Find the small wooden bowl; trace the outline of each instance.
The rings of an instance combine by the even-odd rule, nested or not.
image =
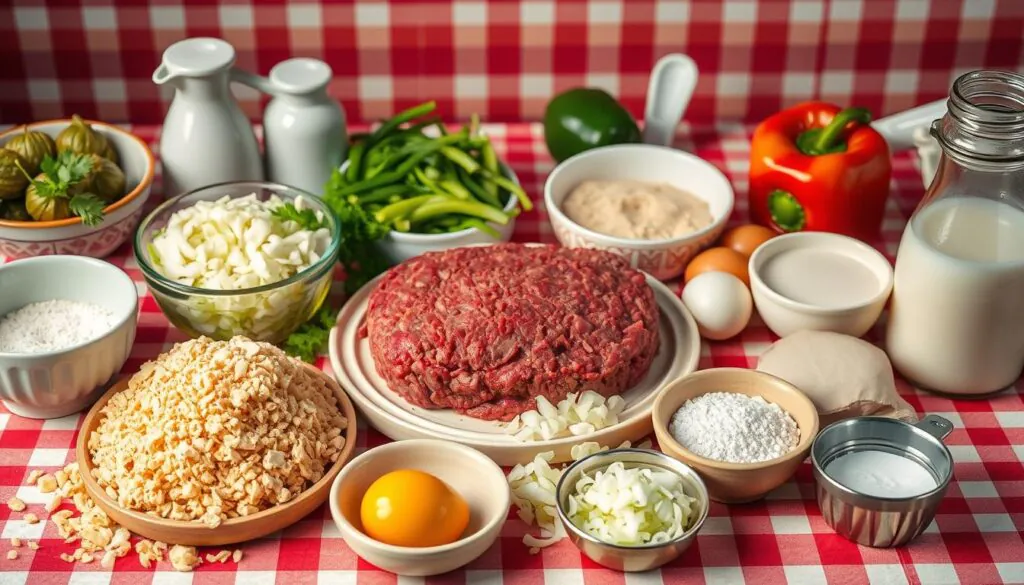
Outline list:
[[[812,401],[792,384],[764,372],[739,368],[716,368],[696,372],[669,383],[660,391],[652,409],[653,427],[662,451],[696,469],[705,483],[711,499],[723,503],[742,503],[758,500],[789,479],[807,456],[819,429],[818,412]],[[702,457],[685,448],[675,440],[669,429],[672,417],[686,401],[710,392],[723,392],[738,393],[753,397],[759,396],[768,402],[776,404],[793,418],[800,430],[800,439],[792,450],[781,457],[757,463],[732,463]]]
[[[195,546],[217,546],[257,539],[293,524],[309,514],[327,500],[334,479],[351,456],[355,447],[357,426],[354,406],[335,380],[318,369],[308,365],[309,369],[324,377],[334,390],[348,424],[344,431],[345,443],[337,460],[320,480],[290,501],[248,516],[229,519],[213,529],[197,521],[172,520],[123,508],[108,496],[92,476],[93,463],[87,445],[89,436],[97,427],[101,419],[100,411],[115,394],[127,388],[129,377],[122,378],[96,402],[87,415],[79,433],[76,448],[76,456],[86,491],[96,504],[115,521],[132,532],[149,539],[168,543]]]

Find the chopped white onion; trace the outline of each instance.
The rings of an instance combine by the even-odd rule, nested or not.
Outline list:
[[[621,546],[634,546],[665,542],[681,537],[697,517],[696,499],[686,494],[683,481],[677,474],[656,468],[644,467],[626,468],[622,462],[616,462],[592,476],[585,474],[577,481],[574,494],[569,496],[567,515],[576,526],[602,541]]]
[[[540,529],[540,537],[528,534],[523,537],[524,544],[529,547],[531,553],[536,553],[539,549],[554,544],[566,536],[564,529],[557,517],[556,498],[556,487],[564,469],[552,468],[549,463],[554,457],[554,452],[548,451],[535,456],[533,461],[524,465],[520,464],[512,468],[506,477],[511,489],[511,498],[517,509],[517,516],[528,525],[537,525]],[[572,447],[570,454],[574,461],[609,448],[594,442],[585,442]],[[645,441],[637,448],[650,448],[650,441]],[[626,441],[617,448],[629,448],[630,442]]]
[[[571,436],[583,436],[619,423],[618,417],[625,408],[625,401],[618,395],[607,398],[593,391],[588,391],[581,393],[572,393],[558,403],[557,407],[541,395],[536,398],[537,409],[525,412],[513,419],[506,427],[506,431],[522,441],[539,441]]]
[[[220,290],[243,290],[284,280],[318,262],[330,245],[331,235],[328,229],[305,230],[299,223],[274,216],[274,210],[287,203],[275,195],[262,202],[253,194],[233,199],[227,196],[214,201],[201,201],[172,213],[165,227],[151,240],[149,250],[158,271],[169,279],[189,286]],[[194,296],[183,299],[164,297],[165,308],[179,314],[203,335],[229,336],[243,331],[261,337],[280,329],[307,308],[309,297],[321,294],[320,286],[300,282],[264,293],[217,296]],[[309,208],[301,196],[292,203],[300,211]],[[317,211],[317,219],[324,220]]]

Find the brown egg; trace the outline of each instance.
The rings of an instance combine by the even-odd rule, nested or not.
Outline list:
[[[774,230],[764,226],[753,224],[748,224],[734,227],[726,231],[720,240],[720,244],[725,247],[730,248],[743,255],[749,257],[759,245],[778,235]]]
[[[687,283],[696,276],[705,272],[726,272],[732,274],[741,280],[749,287],[748,258],[742,254],[730,248],[724,247],[716,247],[708,249],[694,257],[690,262],[686,269],[684,278]]]

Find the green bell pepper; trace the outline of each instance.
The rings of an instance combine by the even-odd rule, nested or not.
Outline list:
[[[545,141],[550,154],[559,162],[588,149],[615,144],[641,142],[641,134],[636,122],[627,110],[607,92],[596,88],[574,88],[557,95],[548,103],[544,117]]]

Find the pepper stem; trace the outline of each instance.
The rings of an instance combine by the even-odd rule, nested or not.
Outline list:
[[[865,108],[854,108],[844,109],[837,113],[830,123],[818,132],[814,140],[808,145],[811,155],[828,153],[834,150],[837,142],[843,134],[845,129],[851,122],[865,125],[870,123],[871,119],[870,111]]]

